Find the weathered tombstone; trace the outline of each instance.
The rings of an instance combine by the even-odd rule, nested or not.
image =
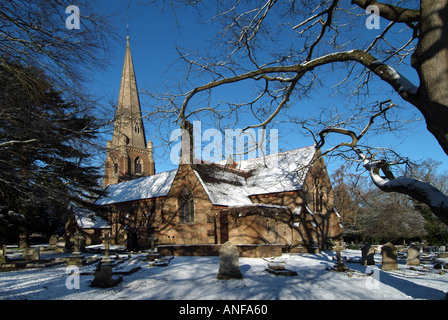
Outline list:
[[[441,252],[445,252],[446,250],[446,246],[442,246],[444,245],[440,246],[439,251]]]
[[[420,248],[414,243],[413,243],[408,247],[407,252],[407,265],[417,266],[420,265],[419,255],[420,253]]]
[[[58,237],[56,245],[56,247],[62,250],[65,249],[66,245],[66,241],[64,237]]]
[[[40,260],[39,249],[33,248],[25,248],[22,254],[22,258],[25,260],[31,260],[36,261]]]
[[[154,234],[150,234],[152,235],[147,239],[150,241],[150,247],[151,251],[154,251],[156,247],[156,242],[158,241],[158,237],[154,237]]]
[[[384,270],[398,270],[397,253],[396,247],[391,243],[387,243],[381,248],[382,258],[382,265],[381,269]]]
[[[369,244],[371,243],[365,243],[361,248],[362,255],[361,262],[362,265],[374,265],[375,263],[374,259],[375,249]]]
[[[283,276],[296,276],[298,275],[297,272],[286,269],[285,266],[284,261],[280,262],[276,262],[272,261],[273,262],[268,263],[268,268],[265,270],[268,272],[278,276],[280,275]]]
[[[92,287],[96,287],[107,288],[112,287],[118,284],[124,279],[120,276],[117,278],[112,278],[112,263],[105,261],[101,261],[98,265],[95,271],[95,277],[93,281],[92,279],[91,285]]]
[[[106,230],[104,236],[100,238],[103,242],[104,240],[105,252],[105,257],[103,258],[103,262],[109,262],[111,261],[110,256],[110,241],[114,240],[114,236],[110,236],[109,230]]]
[[[54,235],[50,237],[49,240],[49,247],[53,249],[57,247],[58,237],[55,235]]]
[[[219,251],[220,262],[220,266],[219,271],[216,277],[221,280],[236,279],[241,279],[242,275],[239,268],[239,253],[238,248],[231,242],[229,241],[222,245]]]
[[[122,277],[120,276],[114,279],[112,277],[112,268],[113,264],[109,254],[110,245],[110,241],[114,239],[114,237],[109,235],[109,231],[106,229],[104,237],[99,238],[104,241],[105,247],[105,255],[102,260],[98,265],[95,271],[95,279],[91,282],[91,286],[95,287],[108,288],[116,285],[122,281]]]
[[[74,250],[68,260],[67,265],[75,265],[79,267],[83,266],[85,264],[85,260],[84,256],[82,256],[80,251],[81,249],[81,245],[84,238],[81,233],[77,232],[72,239],[74,242]]]
[[[335,248],[337,260],[337,262],[333,269],[334,270],[338,272],[344,272],[348,270],[348,267],[343,263],[342,259],[341,252],[344,248],[338,244]]]
[[[0,255],[0,263],[6,263],[7,261],[7,249],[6,245],[3,245],[2,251]]]

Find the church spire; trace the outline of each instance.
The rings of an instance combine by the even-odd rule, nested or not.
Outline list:
[[[146,138],[142,118],[136,79],[129,42],[129,36],[127,36],[127,42],[122,73],[120,88],[117,107],[115,117],[114,133],[112,143],[115,145],[125,144],[131,147],[142,149],[146,149]]]
[[[143,124],[136,79],[131,53],[129,42],[129,36],[127,36],[127,41],[123,67],[118,101],[114,121],[114,130],[112,140],[107,142],[107,154],[105,166],[105,176],[103,182],[105,186],[110,184],[154,174],[155,168],[153,157],[153,149],[151,141],[146,142],[145,132]]]

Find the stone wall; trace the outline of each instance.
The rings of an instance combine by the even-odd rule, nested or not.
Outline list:
[[[172,255],[179,256],[219,256],[219,250],[223,244],[210,244],[208,245],[159,245],[157,249],[161,256],[168,256]],[[240,257],[249,257],[253,258],[268,257],[281,256],[284,246],[279,244],[269,245],[246,245],[237,245],[240,255]]]

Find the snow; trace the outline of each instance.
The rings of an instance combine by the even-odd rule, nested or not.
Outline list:
[[[310,162],[316,151],[314,146],[307,147],[238,162],[235,169],[224,168],[215,164],[210,165],[207,170],[201,169],[194,172],[201,183],[210,200],[214,205],[233,206],[244,206],[253,204],[248,196],[270,193],[301,190],[307,170],[307,166]],[[247,179],[241,174],[250,174]]]
[[[372,62],[372,66],[375,65],[381,65],[385,67],[385,72],[389,78],[393,79],[396,83],[397,88],[397,92],[407,91],[408,92],[412,94],[416,94],[418,90],[418,87],[414,85],[411,81],[391,67],[380,60],[376,60]]]
[[[108,222],[101,218],[97,216],[92,212],[89,210],[82,208],[74,208],[76,220],[79,227],[88,229],[89,228],[100,228],[98,229],[106,228],[110,228],[110,226]]]
[[[242,161],[239,165],[239,169],[246,171],[253,171],[253,175],[247,179],[247,186],[249,194],[253,195],[279,192],[301,190],[308,168],[307,166],[311,161],[316,151],[315,146],[310,146],[303,148],[297,149],[259,158]]]
[[[204,182],[199,172],[195,170],[194,171],[210,200],[215,205],[232,206],[249,205],[253,202],[249,199],[245,181],[238,173],[227,171],[222,168],[215,168],[215,170],[207,170],[207,175],[216,179],[216,182]]]
[[[307,171],[307,167],[316,151],[314,146],[302,148],[239,162],[236,169],[229,169],[217,164],[206,165],[194,171],[213,205],[234,206],[241,206],[253,204],[248,196],[252,195],[300,190]],[[108,196],[98,199],[95,203],[102,205],[166,196],[176,176],[177,170],[173,170],[154,175],[107,186]],[[246,179],[242,174],[250,172],[250,176]]]
[[[157,174],[111,185],[107,187],[108,196],[101,198],[96,201],[96,204],[103,205],[152,198],[166,196],[169,191],[175,176],[176,176],[177,170],[172,170]]]
[[[167,267],[150,267],[148,262],[144,260],[145,254],[134,254],[120,268],[141,266],[140,270],[132,274],[123,276],[123,280],[118,286],[107,289],[89,287],[94,275],[79,275],[79,289],[69,289],[65,283],[70,282],[65,265],[36,269],[26,269],[18,271],[0,272],[0,300],[20,300],[24,299],[37,300],[107,300],[111,299],[138,300],[314,300],[407,300],[411,299],[438,300],[445,299],[445,294],[448,290],[448,273],[440,274],[438,270],[421,266],[411,268],[405,265],[405,261],[399,260],[399,271],[380,271],[381,257],[377,252],[375,259],[377,264],[373,266],[363,266],[358,262],[345,264],[354,271],[350,274],[326,270],[335,264],[335,252],[325,251],[318,254],[284,254],[280,257],[266,259],[258,258],[240,258],[239,262],[243,280],[217,280],[216,276],[219,268],[219,257],[174,257]],[[298,276],[290,277],[276,276],[265,272],[269,260],[271,262],[284,262],[286,269],[298,272]],[[361,250],[344,250],[341,255],[355,261],[361,258]],[[81,267],[79,271],[93,270],[94,265]],[[366,274],[375,271],[371,277]]]

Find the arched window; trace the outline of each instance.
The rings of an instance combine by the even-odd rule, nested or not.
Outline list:
[[[134,161],[135,173],[136,174],[142,174],[142,159],[141,161],[140,157],[136,157]]]
[[[188,187],[184,187],[180,193],[179,192],[178,200],[180,223],[194,223],[194,200],[193,195]]]
[[[114,174],[118,174],[119,166],[118,168],[118,163],[114,163],[113,165],[114,169]]]
[[[320,183],[319,178],[316,178],[315,181],[315,204],[315,211],[318,212],[322,212],[323,210],[323,198],[322,187]]]

